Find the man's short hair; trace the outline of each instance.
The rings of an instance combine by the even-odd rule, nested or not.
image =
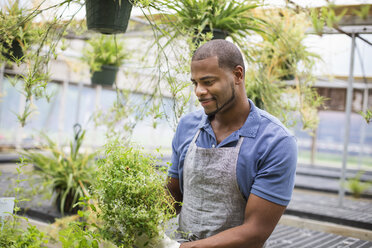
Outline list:
[[[192,57],[192,61],[196,61],[206,59],[212,57],[217,56],[220,69],[221,68],[225,68],[229,69],[234,70],[237,65],[243,66],[243,72],[245,72],[245,68],[242,54],[236,45],[231,42],[221,39],[211,40],[211,41],[207,42],[198,48],[194,53]]]

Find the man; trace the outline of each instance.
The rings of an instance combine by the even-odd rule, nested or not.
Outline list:
[[[192,56],[191,71],[191,80],[194,85],[195,93],[204,110],[193,112],[181,118],[172,143],[173,152],[169,176],[168,188],[176,202],[183,203],[176,206],[179,213],[179,224],[178,235],[188,242],[181,243],[180,248],[198,247],[205,248],[213,247],[240,248],[262,247],[274,229],[290,200],[294,184],[295,171],[297,160],[297,148],[295,139],[277,119],[266,112],[257,108],[246,96],[244,78],[245,69],[242,55],[239,50],[233,43],[223,40],[212,40],[199,47]]]

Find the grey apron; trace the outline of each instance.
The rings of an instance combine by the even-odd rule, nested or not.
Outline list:
[[[244,220],[246,201],[243,197],[238,187],[236,173],[236,169],[239,151],[244,138],[240,137],[236,147],[208,148],[201,148],[196,146],[195,142],[200,132],[200,129],[194,137],[186,154],[183,171],[183,203],[179,219],[178,236],[189,241],[203,239],[221,232],[227,229],[241,225]]]

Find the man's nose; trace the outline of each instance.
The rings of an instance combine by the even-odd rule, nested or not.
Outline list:
[[[195,87],[195,94],[198,98],[203,95],[207,94],[207,89],[203,86],[199,84],[198,83]]]

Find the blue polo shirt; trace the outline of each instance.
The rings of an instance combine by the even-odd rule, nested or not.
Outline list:
[[[236,172],[238,185],[241,192],[246,200],[251,193],[262,198],[280,205],[287,206],[291,198],[294,185],[295,175],[297,160],[297,146],[295,138],[284,126],[279,120],[268,113],[256,107],[249,98],[251,109],[248,118],[242,127],[223,140],[218,146],[209,120],[203,110],[190,113],[181,118],[172,142],[172,151],[171,166],[168,171],[169,176],[179,179],[181,192],[183,191],[183,167],[187,150],[198,129],[202,129],[196,141],[197,147],[208,148],[231,147],[236,145],[240,136],[244,137],[239,154]]]

